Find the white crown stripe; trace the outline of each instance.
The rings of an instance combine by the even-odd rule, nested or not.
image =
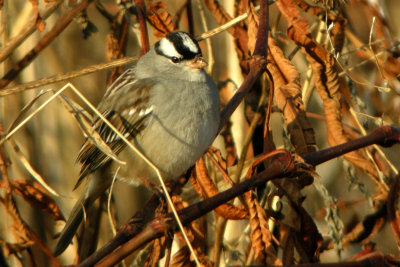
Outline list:
[[[176,57],[181,58],[182,56],[176,49],[174,45],[171,41],[166,38],[164,38],[160,40],[159,44],[159,48],[165,56],[170,57]]]
[[[196,54],[197,54],[201,51],[199,51],[197,46],[190,37],[186,34],[180,32],[178,33],[181,38],[184,45],[186,47],[192,52]]]

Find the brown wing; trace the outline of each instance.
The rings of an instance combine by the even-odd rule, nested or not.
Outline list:
[[[98,106],[98,109],[107,120],[117,129],[121,132],[124,137],[130,140],[143,130],[147,126],[153,108],[149,103],[149,97],[151,88],[155,84],[148,79],[138,80],[134,78],[133,70],[131,69],[121,75],[110,87],[105,94],[102,100]],[[109,163],[111,159],[92,143],[87,139],[83,145],[78,156],[78,160],[82,165],[79,177],[75,189],[79,186],[85,177],[99,168]],[[105,142],[115,154],[120,153],[126,146],[125,142],[108,126],[99,118],[95,116],[93,124],[94,128]]]

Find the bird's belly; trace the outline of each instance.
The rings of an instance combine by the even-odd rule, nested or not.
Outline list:
[[[176,127],[176,122],[170,123],[156,119],[150,130],[144,130],[142,134],[136,138],[135,146],[159,169],[162,176],[165,181],[177,179],[180,176],[200,158],[204,151],[211,143],[214,138],[216,129],[206,129],[204,120],[200,121],[182,121],[179,123],[180,127]],[[151,183],[158,184],[158,180],[157,175],[153,168],[134,152],[128,148],[120,155],[122,160],[126,160],[128,164],[121,169],[121,173],[124,177],[132,179],[138,179],[150,181]],[[135,162],[134,167],[129,166],[129,162]]]

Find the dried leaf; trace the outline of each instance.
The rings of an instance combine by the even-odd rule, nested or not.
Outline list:
[[[166,4],[160,1],[153,4],[149,3],[148,7],[148,11],[149,15],[148,14],[147,18],[152,26],[154,27],[155,31],[154,33],[156,37],[161,38],[167,34],[174,31],[175,30],[175,26],[172,19],[171,15],[168,13]]]
[[[206,254],[205,255],[204,241],[200,240],[198,236],[193,231],[192,223],[190,227],[186,227],[186,232],[198,259],[200,262],[201,266],[208,267],[212,267],[213,265]],[[183,239],[182,235],[179,233],[178,235],[181,245],[183,245],[179,251],[175,253],[169,266],[196,266],[192,259],[190,252]]]
[[[13,197],[11,193],[11,189],[17,190],[13,184],[8,184],[9,186],[6,190],[7,192],[4,199],[0,197],[0,201],[4,204],[7,212],[12,219],[11,230],[17,240],[18,244],[8,246],[9,249],[17,249],[13,251],[16,252],[20,249],[28,248],[33,245],[38,245],[41,249],[47,256],[52,264],[53,265],[58,267],[61,266],[60,262],[55,258],[47,247],[43,243],[35,233],[31,229],[27,223],[21,218],[18,208]],[[8,180],[9,183],[14,183],[15,181]],[[0,182],[0,186],[3,186]]]
[[[275,99],[277,104],[283,111],[284,122],[287,126],[290,136],[291,142],[295,148],[297,153],[304,154],[314,152],[316,144],[314,131],[306,116],[304,104],[301,98],[301,92],[300,77],[298,71],[288,59],[284,55],[282,51],[278,46],[272,36],[268,37],[269,59],[269,63],[267,67],[273,77],[275,85]]]
[[[298,251],[301,257],[303,262],[318,262],[319,258],[319,248],[322,244],[322,237],[318,230],[316,225],[312,218],[303,207],[295,207],[300,216],[301,222],[301,230],[295,232],[296,242],[295,241],[297,251]]]
[[[156,267],[159,261],[163,256],[164,258],[164,252],[166,248],[166,238],[164,237],[160,238],[159,238],[152,241],[152,246],[145,263],[144,266],[145,267],[149,266],[154,267]]]
[[[308,62],[313,70],[313,79],[318,93],[323,101],[324,111],[328,134],[327,138],[330,145],[333,146],[347,142],[348,138],[345,136],[342,121],[341,106],[340,102],[341,96],[339,88],[339,80],[338,71],[335,65],[333,56],[313,39],[309,33],[309,27],[307,21],[301,18],[300,13],[290,0],[281,0],[277,2],[278,8],[286,18],[290,25],[287,31],[287,35],[298,45],[302,47],[306,54]],[[344,155],[345,158],[359,168],[365,170],[379,186],[382,186],[375,166],[361,154],[357,150]]]
[[[360,222],[349,232],[343,237],[343,244],[354,243],[367,242],[376,235],[376,233],[380,231],[385,224],[385,217],[387,214],[387,208],[386,203],[380,206],[379,209],[372,214],[368,215]]]
[[[257,13],[252,2],[250,2],[249,7],[247,13],[248,13],[248,17],[246,21],[247,26],[248,30],[247,29],[248,39],[248,50],[250,51],[254,51],[256,40],[258,29],[259,22],[259,18]]]
[[[208,198],[213,196],[219,193],[218,189],[215,186],[209,177],[205,164],[202,158],[196,162],[196,180],[192,182],[194,182],[194,188],[198,190],[200,185],[201,191],[200,194]],[[248,218],[249,214],[244,206],[235,206],[231,204],[225,203],[216,208],[215,212],[221,216],[227,219],[234,220],[239,220],[243,219]],[[196,181],[199,185],[199,186],[196,185]]]
[[[326,12],[325,9],[321,8],[322,7],[313,6],[306,2],[307,1],[299,0],[293,0],[293,3],[305,12],[311,13],[312,14],[316,16],[319,16],[321,13]]]
[[[250,220],[249,222],[251,229],[250,237],[253,250],[254,250],[255,254],[254,258],[256,263],[261,265],[266,264],[274,266],[282,265],[282,263],[277,256],[276,251],[272,242],[272,235],[269,229],[267,219],[267,215],[265,211],[259,204],[253,192],[249,191],[244,194],[246,202],[248,206],[250,214]]]
[[[10,138],[9,142],[13,148],[15,153],[16,153],[17,157],[25,168],[32,176],[35,180],[49,192],[55,196],[59,197],[59,194],[45,182],[41,175],[38,173],[36,171],[31,165],[19,147],[14,139]]]
[[[169,266],[174,267],[190,267],[195,265],[190,262],[190,254],[189,250],[187,246],[183,246],[185,247],[180,248],[173,256]]]
[[[332,30],[333,31],[330,31],[332,42],[335,53],[341,52],[343,48],[345,39],[345,26],[347,22],[347,21],[340,15],[334,18],[336,19],[332,22],[334,26]]]
[[[7,211],[7,212],[12,219],[11,229],[10,229],[18,243],[25,244],[33,244],[34,240],[31,238],[29,226],[22,220],[18,209],[14,200],[12,196],[12,194],[6,194],[5,198],[0,198],[1,202],[3,202],[4,205]],[[2,181],[0,184],[1,187],[5,187]]]
[[[20,179],[18,180],[9,180],[10,185],[11,183],[12,190],[22,196],[30,205],[35,206],[39,208],[45,212],[51,215],[54,220],[65,220],[62,214],[54,200],[47,190],[38,183],[34,181],[28,180]],[[2,187],[4,186],[3,182],[0,182],[0,186]]]
[[[106,37],[106,60],[109,61],[116,59],[118,54],[119,54],[119,49],[120,49],[118,40],[115,36],[113,32],[110,32]]]

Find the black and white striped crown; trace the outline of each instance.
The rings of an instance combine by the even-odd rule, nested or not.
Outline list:
[[[155,50],[157,54],[170,58],[176,58],[180,60],[184,60],[193,59],[197,55],[201,54],[201,50],[198,43],[194,38],[194,37],[187,33],[183,32],[173,32],[168,34],[155,44]]]

